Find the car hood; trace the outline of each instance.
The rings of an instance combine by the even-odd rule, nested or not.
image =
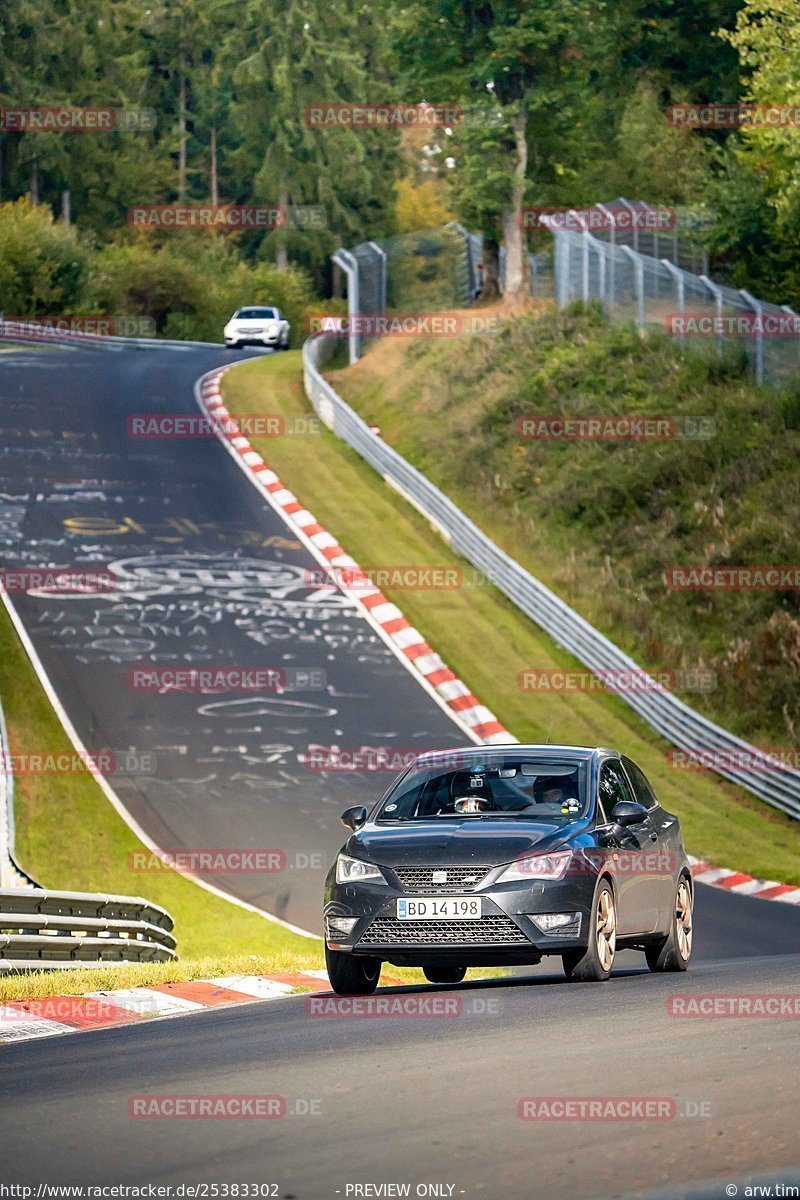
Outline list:
[[[260,328],[269,324],[279,324],[279,318],[266,318],[260,318],[244,319],[238,318],[232,319],[229,324],[243,329]]]
[[[559,827],[518,818],[482,819],[466,818],[460,821],[453,820],[388,826],[366,826],[347,842],[346,852],[383,866],[472,865],[492,866],[511,861],[533,851],[543,853],[563,846],[587,826],[584,819]]]

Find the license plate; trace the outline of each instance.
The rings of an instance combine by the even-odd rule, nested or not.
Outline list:
[[[466,898],[450,897],[426,897],[422,898],[403,898],[397,900],[397,920],[477,920],[481,918],[481,898],[477,897]]]

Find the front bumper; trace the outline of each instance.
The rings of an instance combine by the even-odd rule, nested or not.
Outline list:
[[[329,879],[324,914],[328,948],[359,955],[371,955],[398,965],[418,966],[437,958],[480,965],[496,965],[537,962],[547,954],[559,954],[586,946],[595,885],[593,877],[545,881],[497,883],[447,896],[456,899],[481,898],[481,918],[468,920],[398,920],[396,900],[420,895],[376,882],[339,885]],[[532,918],[551,913],[572,913],[574,918],[568,930],[544,932]],[[330,917],[356,918],[356,922],[350,933],[343,933],[330,926]]]
[[[261,345],[269,347],[279,345],[282,337],[279,331],[275,333],[260,333],[244,332],[225,335],[225,345]]]

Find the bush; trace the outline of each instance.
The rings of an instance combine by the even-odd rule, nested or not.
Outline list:
[[[90,251],[75,230],[55,221],[48,207],[33,205],[25,199],[0,206],[0,311],[8,317],[26,317],[77,313],[81,311]]]
[[[234,250],[220,238],[199,246],[194,234],[155,247],[147,237],[130,244],[109,246],[98,252],[92,264],[89,290],[92,302],[105,313],[148,316],[155,321],[157,334],[169,338],[221,342],[223,327],[236,308],[244,304],[270,304],[279,307],[292,326],[292,343],[298,345],[303,341],[305,313],[317,306],[305,275],[294,268],[280,270],[271,263],[248,264],[240,260]]]

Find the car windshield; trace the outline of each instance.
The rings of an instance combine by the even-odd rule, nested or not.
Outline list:
[[[265,307],[252,307],[250,308],[243,308],[237,311],[235,315],[236,319],[242,319],[246,320],[257,319],[277,319],[277,310]]]
[[[549,823],[567,823],[585,814],[587,809],[587,761],[571,762],[518,751],[478,758],[454,754],[435,759],[427,758],[411,766],[386,796],[376,819],[381,822],[394,822],[475,818],[521,817]]]

